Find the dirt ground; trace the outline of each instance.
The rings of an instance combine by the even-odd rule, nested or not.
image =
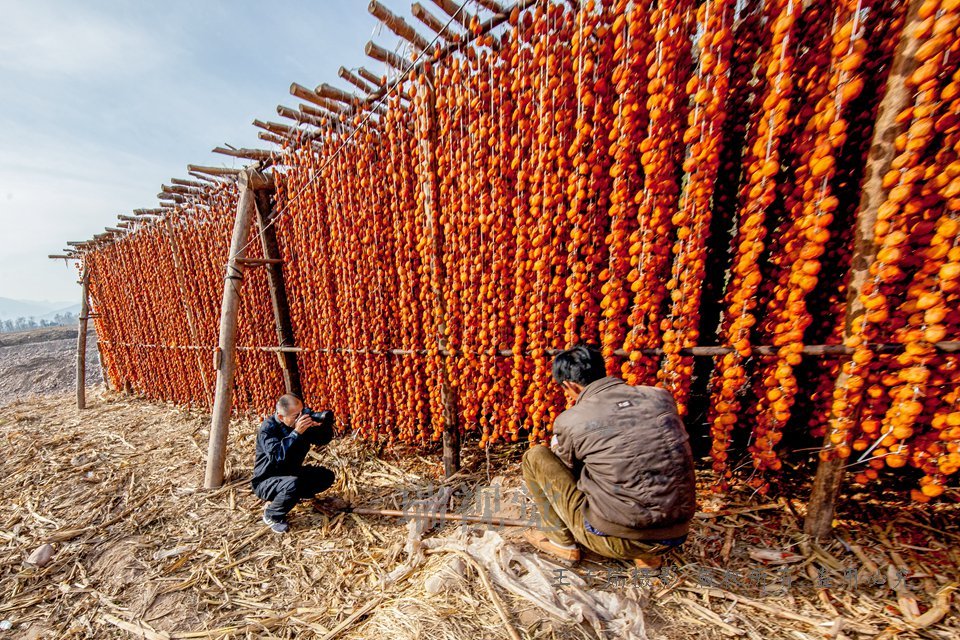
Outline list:
[[[67,392],[75,388],[76,373],[77,327],[51,327],[27,331],[0,334],[0,404],[33,394],[41,394]],[[100,384],[103,380],[96,343],[96,333],[91,329],[88,333],[86,367],[86,381],[89,386]]]
[[[261,523],[262,504],[248,489],[257,420],[236,420],[231,426],[226,483],[220,490],[201,490],[209,417],[199,412],[132,399],[100,390],[90,394],[90,409],[78,413],[71,395],[45,395],[0,406],[0,437],[5,446],[0,492],[0,638],[451,638],[618,638],[607,619],[577,623],[576,607],[559,613],[493,583],[489,588],[476,569],[465,568],[448,546],[433,549],[406,575],[392,581],[388,576],[407,561],[407,525],[400,519],[344,513],[324,514],[303,503],[292,512],[292,533],[279,537]],[[905,506],[903,501],[848,500],[838,523],[838,539],[823,546],[810,545],[801,532],[802,504],[797,500],[752,502],[736,492],[722,501],[704,493],[691,537],[660,577],[637,576],[626,563],[589,558],[565,575],[584,584],[579,593],[558,574],[549,587],[560,594],[592,593],[619,599],[616,607],[637,606],[646,638],[928,638],[948,640],[960,637],[956,584],[960,578],[956,505]],[[439,451],[381,450],[345,435],[307,460],[331,467],[339,476],[333,491],[357,505],[402,509],[412,497],[429,495],[442,487]],[[521,517],[526,508],[520,489],[519,448],[485,457],[473,447],[465,451],[464,470],[444,485],[456,491],[446,507],[460,511]],[[485,532],[485,525],[463,527],[447,524],[425,535],[425,544]],[[535,556],[513,528],[501,530],[505,546],[521,560]],[[43,567],[28,563],[28,557],[45,543],[52,545],[53,559]]]

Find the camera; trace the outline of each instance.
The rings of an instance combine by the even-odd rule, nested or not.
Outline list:
[[[334,420],[334,413],[330,410],[325,410],[318,412],[312,410],[306,407],[305,406],[301,414],[303,416],[309,416],[312,420],[320,425],[332,425]]]

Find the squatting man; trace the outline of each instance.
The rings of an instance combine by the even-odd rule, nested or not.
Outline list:
[[[263,522],[275,532],[281,534],[289,530],[287,515],[300,500],[308,500],[329,488],[334,483],[335,475],[331,470],[321,466],[305,465],[304,460],[311,446],[324,446],[333,439],[334,414],[329,410],[315,412],[304,406],[299,398],[291,394],[285,394],[276,402],[276,413],[261,424],[257,437],[253,476],[251,483],[253,491],[258,497],[269,502],[263,514]]]

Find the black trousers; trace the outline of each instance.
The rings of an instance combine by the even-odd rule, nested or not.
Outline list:
[[[331,470],[324,467],[303,466],[296,475],[277,476],[266,478],[253,487],[254,493],[260,498],[270,502],[265,511],[268,517],[279,520],[283,520],[288,512],[302,499],[309,499],[330,487],[334,483],[335,475]]]

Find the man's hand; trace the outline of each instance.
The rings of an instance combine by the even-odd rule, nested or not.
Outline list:
[[[307,431],[310,427],[317,426],[317,424],[310,415],[303,415],[299,417],[294,426],[294,431],[299,435],[301,435]]]

